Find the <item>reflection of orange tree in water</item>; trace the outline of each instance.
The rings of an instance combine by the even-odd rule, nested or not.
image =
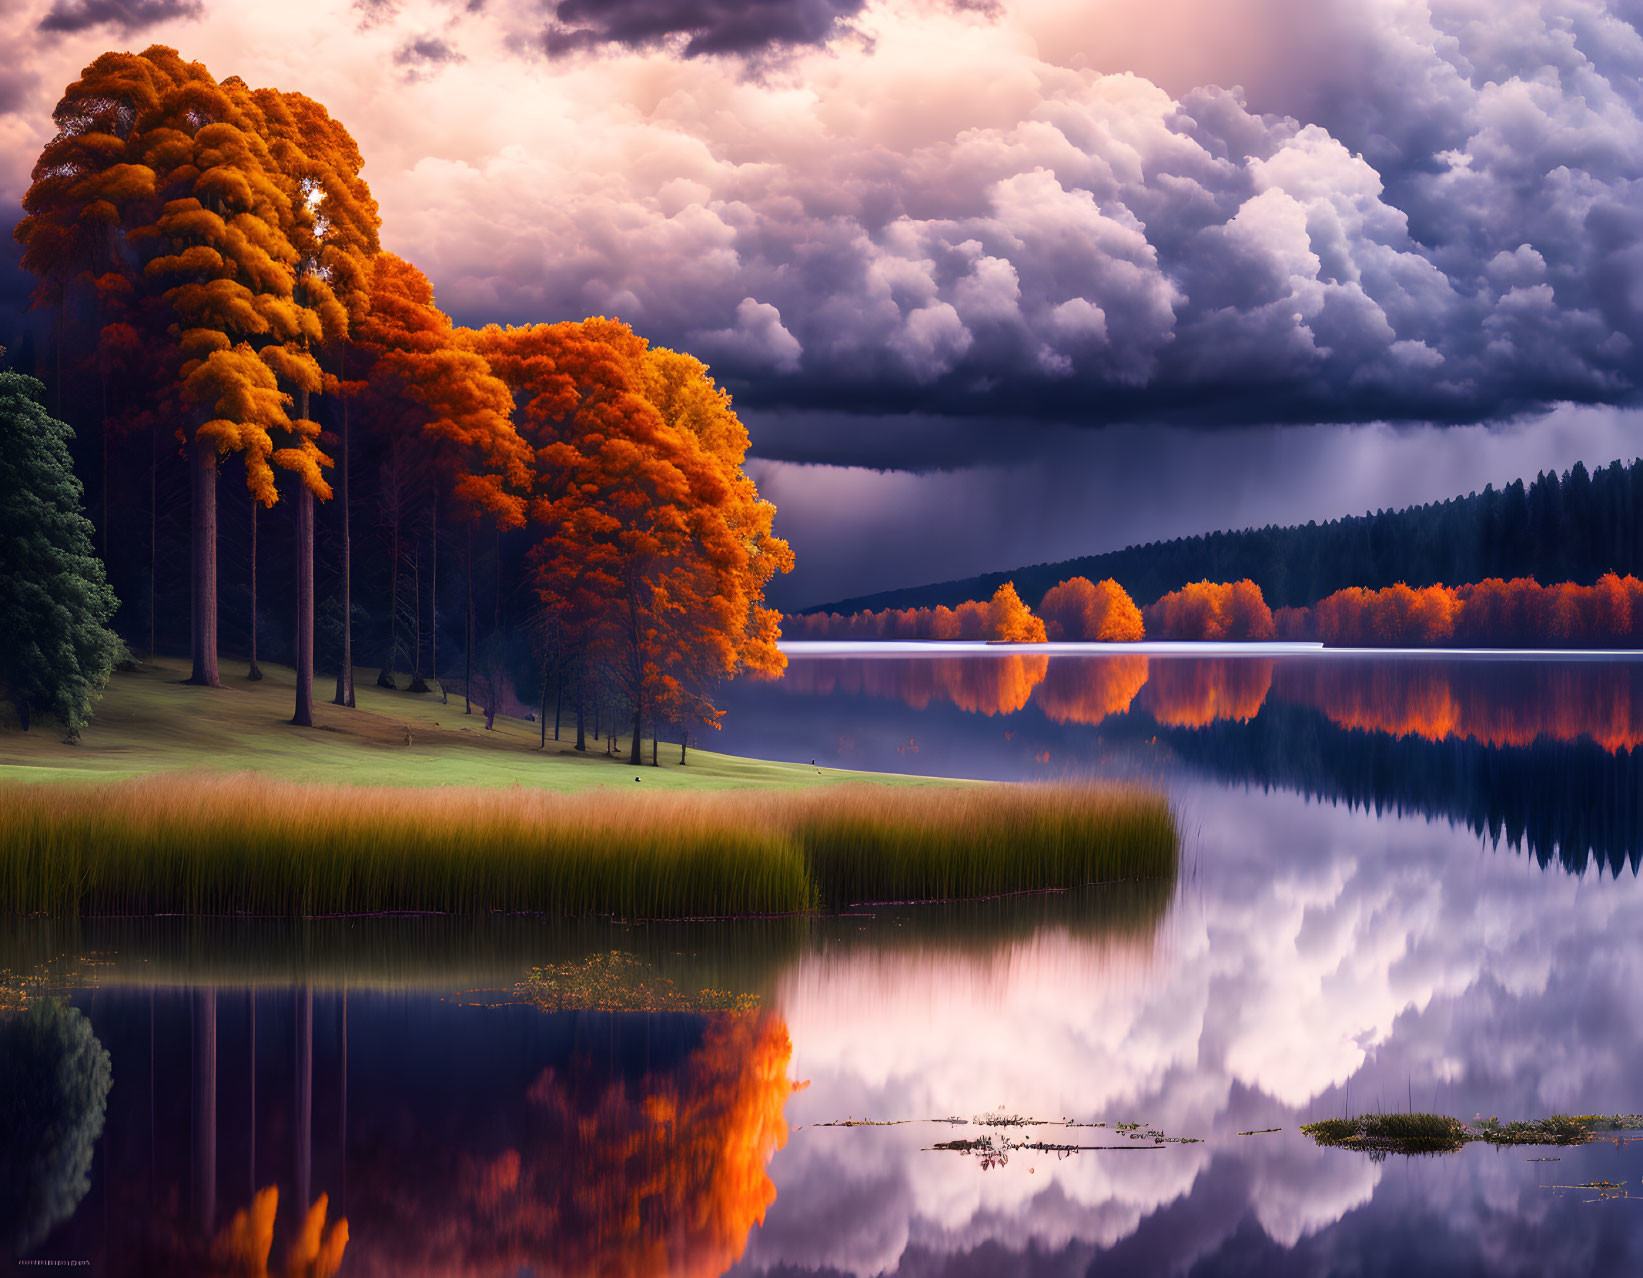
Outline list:
[[[1278,675],[1277,692],[1285,699],[1317,709],[1340,727],[1436,741],[1448,738],[1470,739],[1492,747],[1527,746],[1538,738],[1566,741],[1589,739],[1611,752],[1643,745],[1643,671],[1634,665],[1584,664],[1554,666],[1471,664],[1452,665],[1403,662],[1369,664],[1308,663],[1284,668]]]
[[[702,1041],[680,1066],[630,1082],[584,1067],[545,1071],[530,1090],[525,1137],[517,1147],[472,1163],[458,1188],[458,1209],[427,1242],[426,1254],[444,1258],[443,1272],[498,1274],[522,1271],[569,1276],[720,1275],[741,1257],[750,1231],[776,1197],[765,1167],[786,1138],[783,1105],[793,1089],[786,1076],[792,1049],[784,1022],[770,1014],[709,1014]]]
[[[897,700],[919,711],[940,700],[973,714],[1006,715],[1020,711],[1032,699],[1053,722],[1091,725],[1128,710],[1137,697],[1160,724],[1175,727],[1202,727],[1218,720],[1248,720],[1258,713],[1272,682],[1274,663],[1271,659],[1148,658],[1139,654],[1094,658],[1056,658],[1034,655],[848,661],[818,660],[793,662],[780,686],[800,696],[861,695]]]
[[[1033,700],[1053,722],[1096,725],[1109,716],[1127,712],[1138,693],[1148,680],[1149,664],[1145,656],[1128,655],[1091,661],[1059,660],[1051,663],[1043,680],[1033,692]]]
[[[329,1197],[322,1193],[309,1209],[301,1229],[288,1250],[283,1270],[269,1269],[278,1203],[278,1189],[270,1185],[257,1193],[250,1208],[239,1211],[212,1243],[209,1266],[193,1271],[222,1278],[330,1278],[338,1272],[348,1240],[348,1221],[339,1218],[329,1230],[325,1229]]]
[[[982,656],[850,661],[818,660],[792,662],[780,686],[799,695],[825,696],[837,693],[897,700],[920,711],[933,702],[948,702],[967,712],[987,715],[1010,714],[1024,708],[1049,668],[1049,658],[1041,655]]]
[[[1149,679],[1141,695],[1142,706],[1163,726],[1188,728],[1203,727],[1220,720],[1247,721],[1258,714],[1273,683],[1274,663],[1271,659],[1228,659],[1224,660],[1164,659],[1152,663]]]

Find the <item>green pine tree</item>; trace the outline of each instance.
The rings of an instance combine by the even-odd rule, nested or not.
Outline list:
[[[72,428],[47,414],[44,385],[32,378],[0,368],[0,695],[12,704],[25,731],[36,714],[48,713],[63,723],[69,741],[76,740],[124,647],[107,625],[119,604],[93,551],[93,527],[82,512],[82,487],[73,472],[69,446]]]

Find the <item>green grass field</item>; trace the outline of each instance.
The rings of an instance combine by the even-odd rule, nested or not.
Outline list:
[[[602,786],[636,788],[626,757],[606,758],[603,744],[590,741],[586,755],[574,751],[574,720],[567,707],[561,740],[539,748],[538,724],[501,715],[487,732],[482,714],[465,715],[459,696],[442,705],[438,693],[414,694],[377,688],[374,669],[356,671],[356,709],[329,705],[335,679],[316,680],[315,728],[293,728],[294,670],[265,664],[262,682],[247,681],[239,664],[224,667],[224,687],[214,689],[186,686],[187,665],[162,659],[135,671],[115,675],[80,745],[65,745],[55,724],[42,723],[25,735],[11,719],[0,719],[0,781],[109,780],[186,770],[255,771],[276,780],[406,786],[525,786],[572,793]],[[650,768],[648,738],[641,784],[671,791],[813,786],[865,780],[898,785],[952,784],[886,774],[857,773],[741,758],[691,748],[681,768],[677,742],[659,744],[660,767]]]

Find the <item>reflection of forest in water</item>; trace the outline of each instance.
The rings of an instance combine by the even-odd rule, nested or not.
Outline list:
[[[67,951],[93,956],[99,987],[73,996],[93,1020],[120,1084],[107,1098],[107,1128],[95,1166],[59,1165],[13,1243],[33,1258],[89,1258],[101,1273],[232,1275],[718,1275],[735,1263],[776,1195],[768,1163],[785,1140],[791,1046],[775,992],[795,966],[822,952],[835,962],[866,951],[919,965],[1003,963],[1053,934],[1101,964],[1145,962],[1174,893],[1173,880],[889,912],[869,928],[859,916],[793,918],[710,925],[389,918],[292,923],[161,920],[15,921],[0,929],[0,968]],[[545,964],[596,962],[618,950],[635,981],[748,993],[754,1009],[735,1012],[544,1011],[498,983]],[[41,1179],[0,1140],[0,1182]],[[301,985],[239,984],[258,970],[302,974]],[[472,992],[440,996],[425,986],[437,969]],[[88,1028],[86,1013],[65,1007],[66,1023]],[[78,1190],[65,1204],[55,1185],[66,1177]],[[62,1073],[61,1050],[46,1065]]]
[[[0,1143],[0,1184],[21,1184],[31,1213],[0,1246],[32,1259],[89,1260],[100,1273],[220,1275],[557,1274],[720,1274],[734,1262],[776,1193],[765,1168],[786,1134],[781,1114],[789,1093],[787,1028],[770,1014],[654,1015],[581,1012],[548,1015],[526,1007],[471,1009],[467,1018],[442,1017],[438,999],[203,988],[127,989],[95,996],[94,1014],[116,1078],[97,1164],[69,1202],[57,1182],[77,1170],[39,1162],[11,1129]],[[35,1108],[24,1117],[50,1128],[55,1113]],[[57,1080],[44,1072],[30,1094],[46,1093]]]
[[[923,712],[944,702],[974,716],[1021,716],[1009,730],[1026,734],[1029,706],[1041,712],[1037,761],[1067,772],[1091,757],[1091,738],[1055,729],[1099,727],[1107,742],[1160,740],[1178,757],[1225,780],[1290,789],[1315,797],[1460,821],[1478,833],[1576,871],[1595,861],[1613,870],[1637,866],[1643,847],[1643,662],[1314,657],[1056,656],[1009,654],[996,656],[794,660],[780,688],[789,695],[824,697],[842,694],[894,701]],[[977,751],[998,749],[976,731]],[[966,731],[948,719],[943,729]]]

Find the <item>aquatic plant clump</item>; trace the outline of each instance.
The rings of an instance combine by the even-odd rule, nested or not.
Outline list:
[[[1482,1119],[1474,1127],[1454,1117],[1425,1113],[1392,1113],[1320,1120],[1300,1127],[1320,1145],[1346,1147],[1379,1154],[1392,1153],[1414,1154],[1455,1152],[1474,1141],[1497,1145],[1576,1146],[1610,1133],[1643,1129],[1643,1117],[1632,1115],[1556,1115],[1539,1119],[1502,1124],[1497,1118]]]
[[[228,915],[303,916],[411,911],[466,913],[498,911],[655,918],[798,912],[879,899],[953,899],[1134,878],[1174,878],[1178,841],[1173,814],[1162,795],[1124,788],[954,785],[913,792],[870,785],[732,795],[590,793],[567,795],[521,789],[354,787],[291,783],[243,774],[217,777],[160,775],[91,787],[39,785],[0,786],[0,913],[56,915]]]
[[[637,957],[620,951],[608,951],[577,961],[533,967],[526,979],[515,987],[517,997],[546,1011],[730,1012],[749,1013],[758,1009],[760,1001],[756,994],[713,989],[690,992],[678,988],[674,982]]]
[[[1428,1113],[1392,1113],[1323,1120],[1302,1126],[1300,1131],[1310,1136],[1320,1145],[1343,1146],[1373,1152],[1427,1153],[1451,1152],[1459,1149],[1474,1136],[1460,1119]]]

